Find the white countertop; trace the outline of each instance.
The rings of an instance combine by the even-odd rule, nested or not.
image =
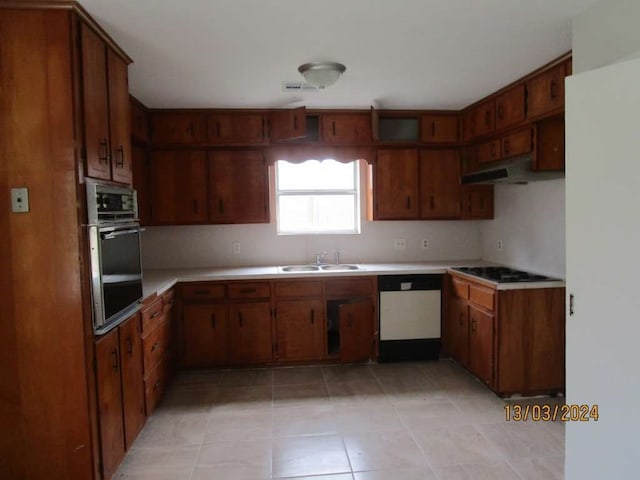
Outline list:
[[[143,294],[145,298],[155,293],[159,295],[163,293],[178,282],[215,281],[297,278],[348,276],[386,275],[445,273],[449,268],[461,266],[490,266],[495,264],[481,260],[452,260],[450,261],[439,261],[400,263],[358,264],[359,270],[295,272],[284,272],[277,266],[210,267],[202,268],[169,269],[147,270],[143,271]],[[552,288],[565,286],[564,281],[540,282],[499,283],[484,281],[500,290],[532,288]],[[477,281],[477,277],[468,276]]]

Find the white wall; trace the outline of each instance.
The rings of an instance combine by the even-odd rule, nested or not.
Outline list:
[[[565,196],[564,179],[528,183],[527,185],[495,185],[495,220],[482,223],[482,257],[487,260],[527,270],[561,278],[565,278]],[[497,248],[498,239],[503,241],[503,248],[500,252]]]
[[[288,236],[276,235],[275,224],[260,225],[194,226],[172,227],[149,227],[143,235],[143,264],[145,268],[167,268],[246,265],[277,265],[307,263],[315,260],[315,253],[319,251],[329,251],[328,261],[333,261],[333,250],[340,249],[342,262],[384,262],[465,259],[479,259],[482,253],[480,228],[483,221],[426,221],[366,222],[362,226],[362,233],[358,235],[320,235]],[[392,241],[396,238],[407,239],[407,248],[403,251],[394,250]],[[241,245],[241,254],[232,254],[232,242],[238,240]],[[420,243],[423,238],[429,238],[429,250],[421,250]]]
[[[573,68],[574,74],[600,67],[632,57],[640,50],[640,30],[638,26],[640,18],[640,0],[606,0],[599,2],[573,20],[572,24],[573,46]]]

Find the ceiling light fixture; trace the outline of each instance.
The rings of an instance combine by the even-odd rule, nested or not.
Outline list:
[[[332,62],[312,62],[301,65],[298,70],[308,83],[321,89],[333,85],[341,75],[345,72],[346,68],[343,64]]]

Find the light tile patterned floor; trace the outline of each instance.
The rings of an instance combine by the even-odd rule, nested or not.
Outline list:
[[[564,426],[561,422],[519,423],[505,421],[504,402],[452,361],[343,366],[299,367],[244,370],[218,370],[182,372],[171,387],[162,403],[147,423],[115,477],[130,480],[260,480],[290,478],[328,480],[563,480],[564,448]],[[538,398],[507,402],[562,403],[562,398]]]

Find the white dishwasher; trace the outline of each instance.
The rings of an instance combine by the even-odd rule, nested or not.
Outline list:
[[[441,300],[442,274],[409,274],[407,275],[384,275],[378,277],[380,335],[379,362],[437,359],[440,351],[441,337]]]

